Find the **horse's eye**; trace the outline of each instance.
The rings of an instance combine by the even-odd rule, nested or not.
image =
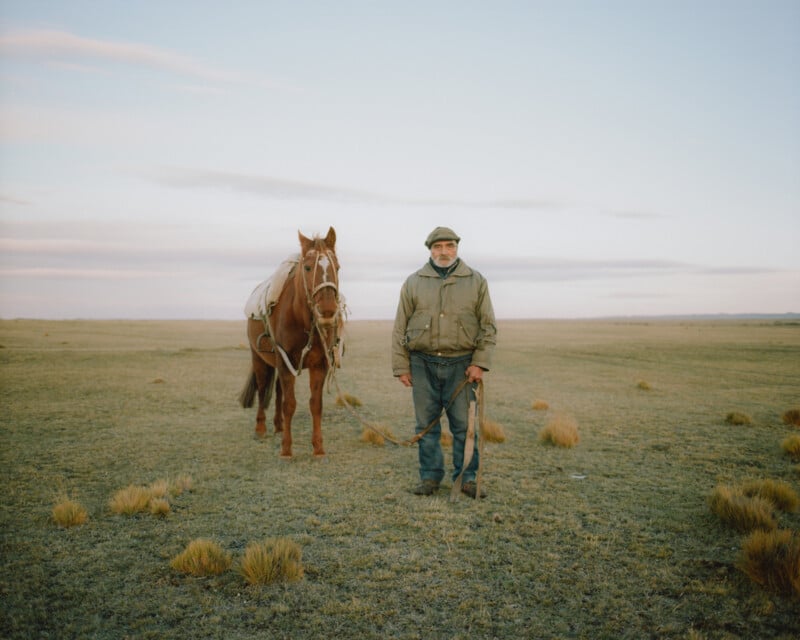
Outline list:
[[[304,268],[306,272],[309,272],[313,269],[310,266],[306,265],[305,264]]]

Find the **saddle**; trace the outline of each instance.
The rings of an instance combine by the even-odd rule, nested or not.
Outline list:
[[[255,287],[247,301],[244,310],[246,317],[250,319],[260,319],[264,321],[271,312],[279,297],[289,276],[294,268],[299,262],[299,254],[283,261],[269,279],[265,280]]]

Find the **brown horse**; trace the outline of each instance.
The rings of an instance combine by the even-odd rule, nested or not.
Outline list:
[[[313,456],[319,458],[325,457],[321,427],[323,386],[330,367],[338,366],[341,331],[344,319],[338,288],[339,263],[335,251],[336,231],[331,227],[324,239],[317,237],[310,239],[298,232],[301,249],[299,260],[291,269],[277,298],[270,296],[275,303],[262,306],[263,315],[248,312],[247,330],[252,358],[252,370],[239,399],[244,408],[252,407],[256,390],[258,395],[258,409],[256,423],[256,435],[263,438],[266,434],[265,416],[274,388],[276,397],[274,420],[275,433],[282,432],[281,458],[288,459],[292,457],[291,421],[296,409],[295,379],[304,368],[309,370],[310,399],[309,404],[313,422],[312,436]]]

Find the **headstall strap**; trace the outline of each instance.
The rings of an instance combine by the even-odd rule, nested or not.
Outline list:
[[[296,378],[300,375],[306,355],[312,349],[315,329],[319,336],[330,371],[336,367],[336,358],[332,353],[338,342],[338,331],[332,345],[328,345],[318,322],[319,318],[313,298],[318,292],[327,287],[334,288],[337,305],[336,317],[341,314],[341,307],[338,289],[338,277],[334,267],[333,271],[336,282],[323,282],[310,291],[304,272],[301,272],[308,305],[311,316],[311,327],[308,333],[308,341],[303,349],[296,369],[292,364],[288,354],[277,342],[271,329],[268,316],[264,318],[265,332],[259,339],[264,336],[270,337],[272,343],[278,351],[287,367]],[[319,266],[320,252],[315,250],[315,259],[314,274]],[[326,254],[331,265],[335,264],[330,250],[326,250]],[[338,330],[338,317],[334,328]]]

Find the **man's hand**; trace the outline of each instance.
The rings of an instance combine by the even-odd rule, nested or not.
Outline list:
[[[466,370],[466,375],[470,383],[476,382],[482,380],[483,374],[484,372],[482,368],[476,365],[470,365]]]
[[[398,378],[401,383],[406,387],[411,387],[412,385],[412,379],[411,374],[401,374]]]

